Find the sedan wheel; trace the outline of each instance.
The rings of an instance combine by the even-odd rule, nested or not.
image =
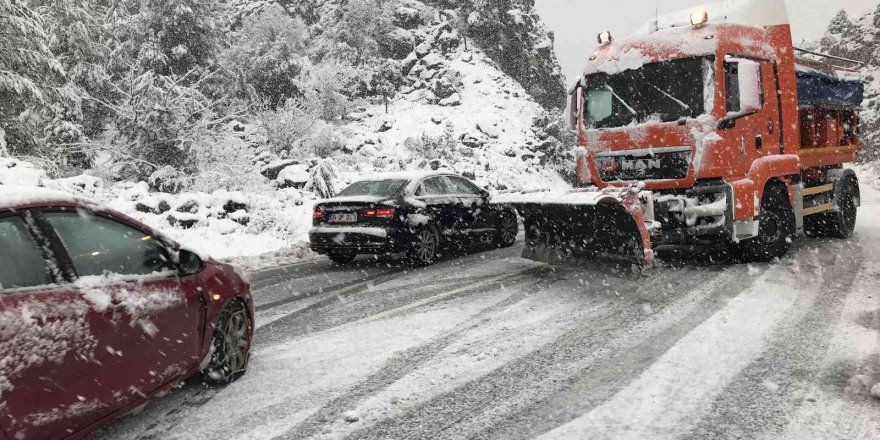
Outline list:
[[[209,364],[202,373],[210,380],[219,383],[229,383],[237,379],[246,371],[249,360],[251,342],[252,324],[246,309],[242,303],[234,301],[224,309],[215,326],[213,334],[212,348],[213,352]]]
[[[434,263],[437,253],[438,243],[438,239],[436,231],[433,227],[424,227],[416,231],[415,235],[408,254],[408,258],[412,264],[420,266],[426,266]]]
[[[515,215],[505,215],[501,222],[500,228],[498,232],[497,240],[496,244],[500,247],[510,247],[515,243],[518,232],[518,223]]]

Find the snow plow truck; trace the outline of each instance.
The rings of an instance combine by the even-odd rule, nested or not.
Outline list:
[[[721,244],[744,261],[770,261],[785,255],[796,235],[846,237],[853,233],[859,201],[858,176],[843,164],[855,161],[859,148],[859,110],[865,92],[854,61],[794,48],[783,0],[748,0],[710,5],[681,13],[655,17],[634,36],[617,42],[609,31],[598,35],[599,47],[588,60],[583,77],[571,91],[567,112],[571,128],[578,134],[577,165],[579,188],[565,193],[541,192],[501,195],[493,202],[514,205],[524,219],[526,238],[524,257],[542,261],[569,260],[573,255],[641,267],[651,264],[656,254],[689,252]]]

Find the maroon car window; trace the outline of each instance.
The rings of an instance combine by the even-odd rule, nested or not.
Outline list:
[[[52,280],[42,255],[29,233],[23,221],[17,217],[0,218],[0,290],[24,288],[50,284]]]
[[[44,217],[53,226],[64,245],[79,276],[103,275],[108,273],[126,275],[143,275],[171,270],[173,266],[168,260],[164,246],[151,237],[138,230],[113,220],[98,216],[92,216],[65,212],[63,213],[45,213]]]

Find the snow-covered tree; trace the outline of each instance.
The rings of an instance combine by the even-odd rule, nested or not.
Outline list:
[[[47,128],[47,142],[55,148],[66,152],[68,144],[82,141],[84,137],[98,134],[103,127],[108,111],[91,101],[81,99],[86,93],[99,95],[106,98],[109,83],[100,64],[100,53],[104,41],[103,18],[106,8],[101,2],[94,0],[28,0],[29,4],[42,18],[49,41],[49,48],[65,69],[66,75],[63,86],[59,89],[60,101],[59,109]],[[80,166],[87,165],[89,158],[62,153],[66,162]]]
[[[45,32],[42,17],[20,0],[0,0],[0,94],[0,127],[5,133],[6,148],[10,154],[39,154],[40,148],[45,145],[43,131],[58,109],[58,97],[57,88],[64,76],[64,68],[51,51],[49,35]]]
[[[192,78],[199,78],[208,71],[215,68],[218,53],[223,46],[224,34],[223,28],[225,3],[212,0],[115,0],[107,15],[108,45],[111,49],[107,59],[110,73],[125,75],[132,65],[137,66],[139,74],[149,70],[158,75],[184,75],[191,71],[196,71]]]
[[[267,102],[273,110],[288,99],[302,97],[300,77],[309,64],[309,60],[305,57],[308,37],[307,29],[302,20],[291,18],[282,7],[276,4],[271,4],[262,8],[259,12],[244,19],[243,26],[234,36],[232,45],[222,53],[220,60],[237,93],[251,94]]]
[[[342,18],[338,26],[331,35],[340,42],[354,49],[356,56],[354,63],[358,65],[378,53],[381,39],[386,38],[387,33],[392,29],[391,20],[390,2],[386,0],[350,0],[342,8]]]
[[[880,74],[880,29],[880,5],[874,13],[865,15],[854,20],[844,11],[840,11],[832,20],[825,34],[820,41],[819,50],[826,53],[851,59],[865,63],[861,70],[866,84],[865,97],[862,108],[861,117],[861,137],[864,147],[863,158],[868,159],[880,158],[880,93],[875,80]]]
[[[144,179],[154,172],[166,166],[183,171],[194,171],[191,151],[193,145],[209,135],[208,130],[213,125],[217,103],[206,96],[195,87],[186,85],[190,80],[186,77],[173,77],[155,74],[151,70],[139,75],[132,69],[129,74],[117,82],[121,96],[117,104],[109,104],[113,110],[112,126],[113,148],[109,151],[121,167],[121,175],[128,178]]]

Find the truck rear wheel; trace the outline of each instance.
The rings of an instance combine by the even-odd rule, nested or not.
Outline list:
[[[735,247],[741,258],[748,262],[769,262],[786,255],[791,245],[796,226],[794,213],[787,194],[784,189],[777,187],[768,187],[765,191],[762,199],[759,232],[757,237],[740,243]]]
[[[822,237],[839,238],[843,239],[851,237],[855,228],[857,215],[858,195],[858,191],[857,182],[852,178],[846,178],[836,201],[839,210],[834,212],[827,212],[806,217],[804,220],[804,230],[806,234],[811,237]]]

